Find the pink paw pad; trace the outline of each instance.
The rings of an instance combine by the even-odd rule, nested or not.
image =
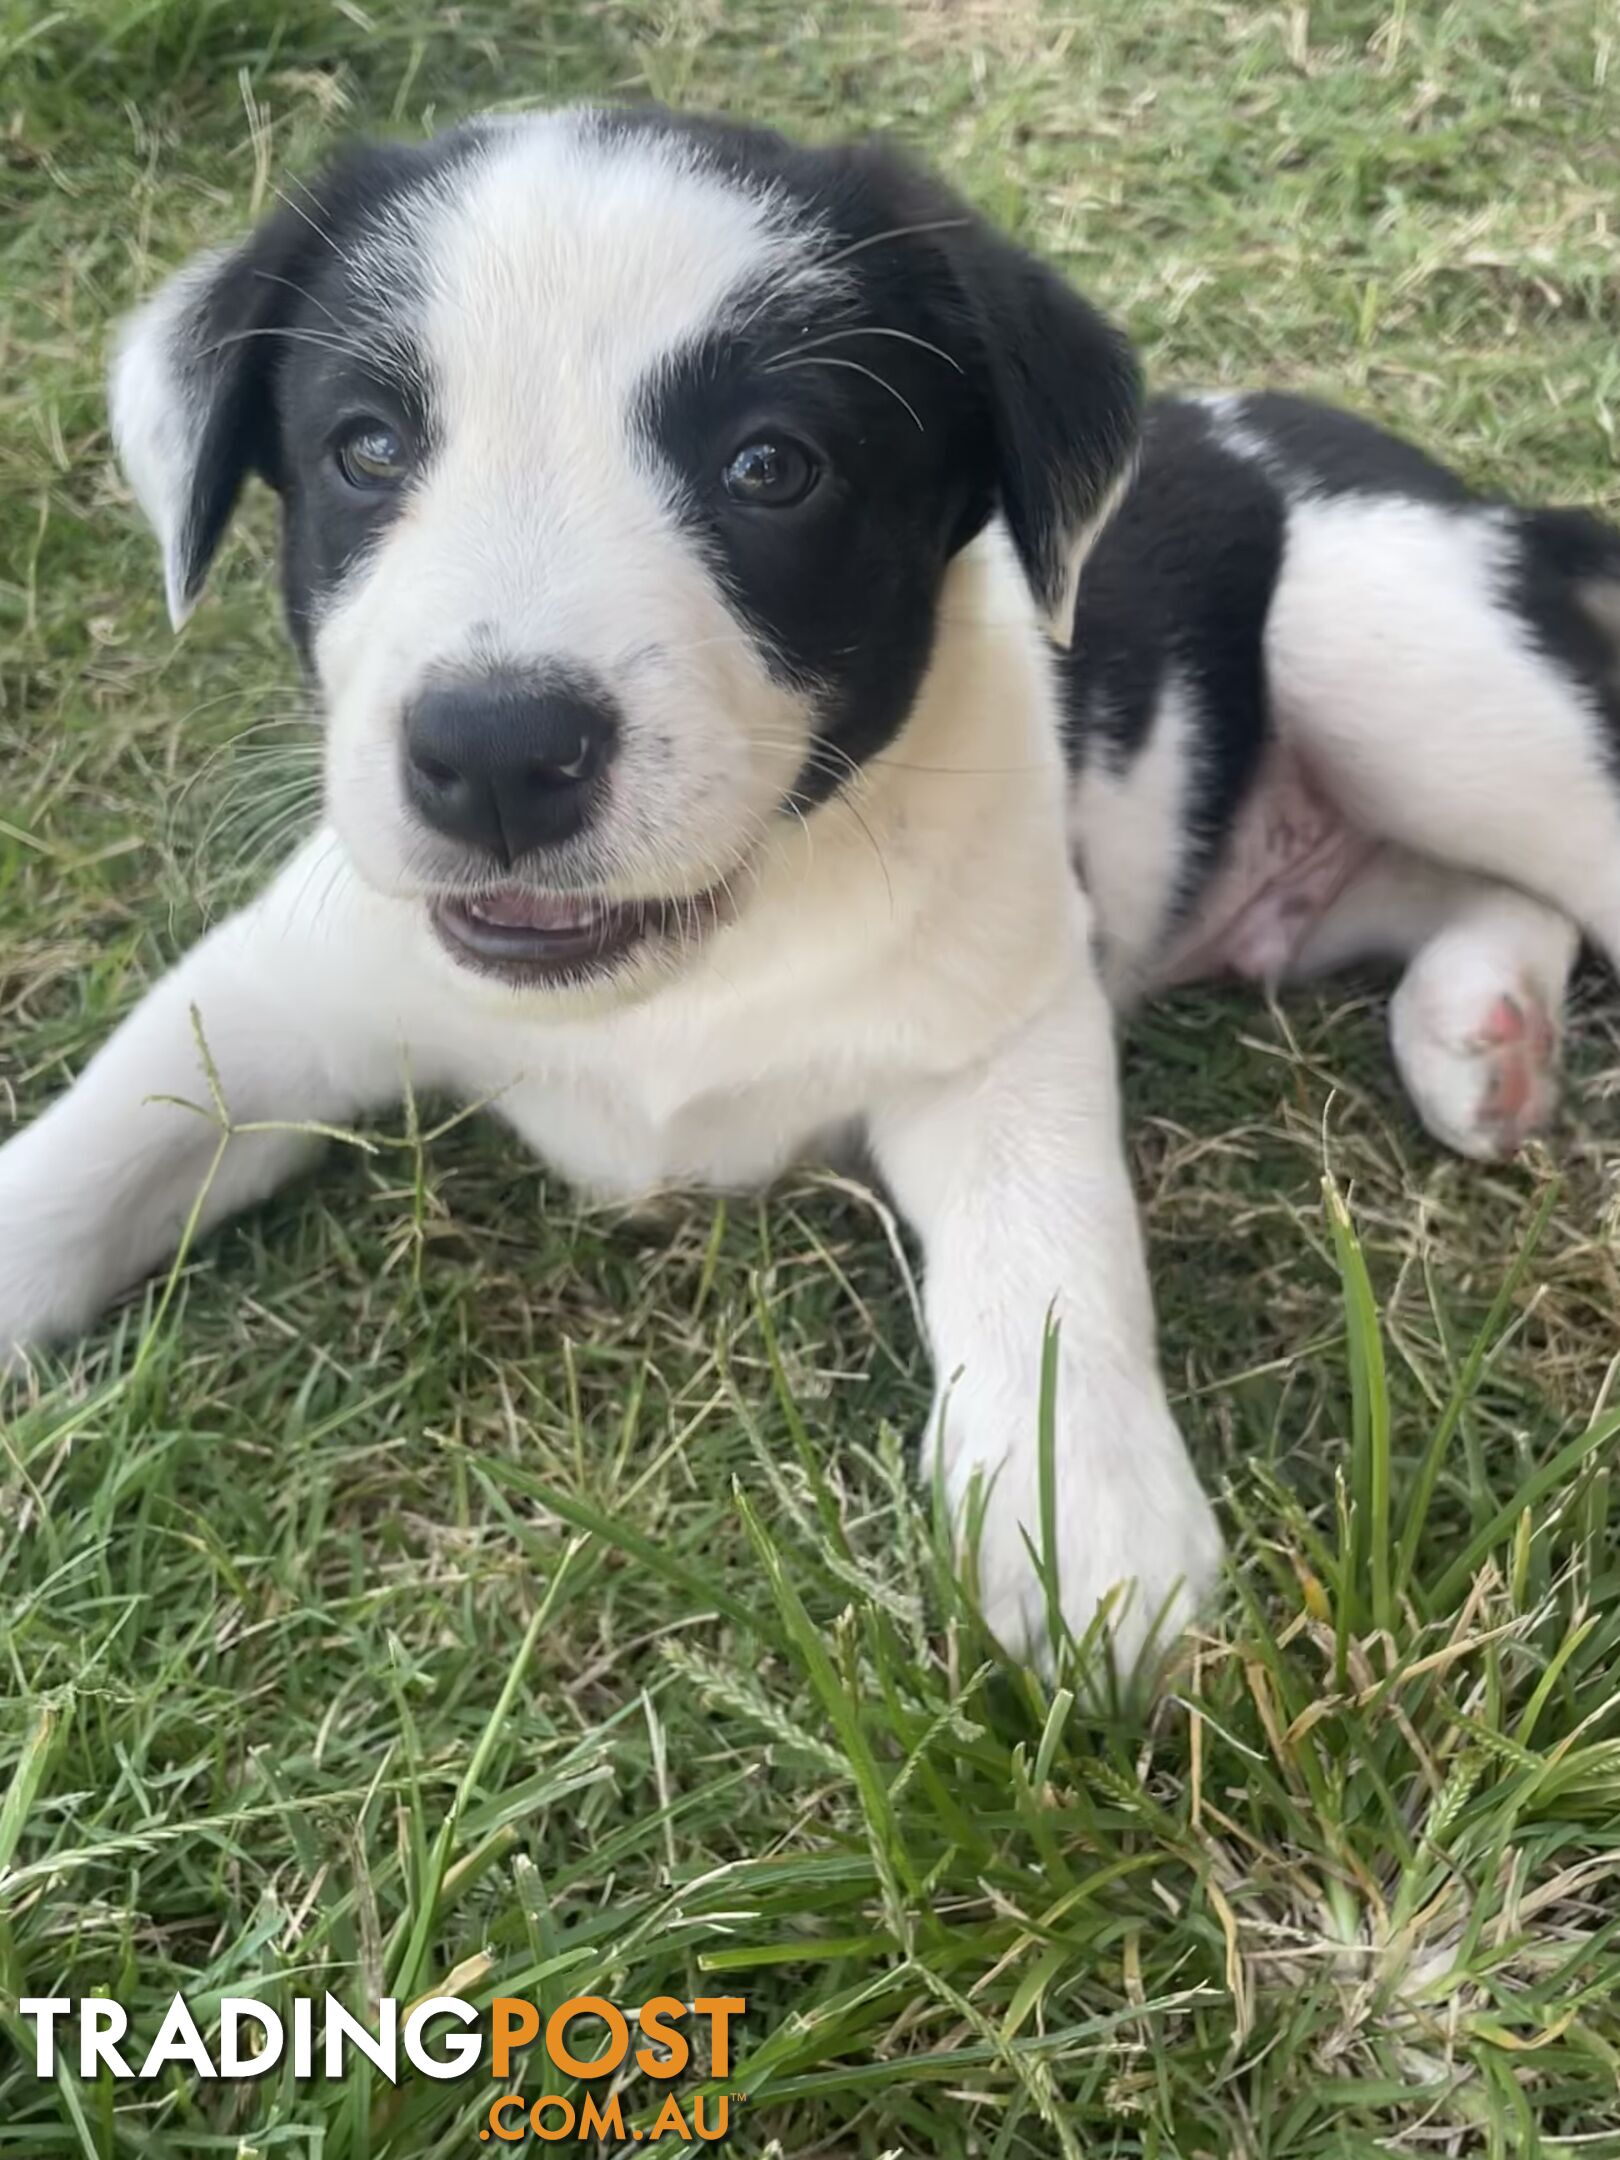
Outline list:
[[[1510,1152],[1543,1123],[1551,1109],[1554,1090],[1552,1071],[1556,1050],[1556,1035],[1540,999],[1504,994],[1497,999],[1474,1038],[1476,1049],[1488,1060],[1490,1071],[1479,1113],[1480,1123],[1494,1130],[1503,1152]]]
[[[1522,1041],[1530,1030],[1524,1007],[1514,998],[1504,993],[1495,1003],[1479,1031],[1479,1039],[1482,1044],[1504,1044]]]

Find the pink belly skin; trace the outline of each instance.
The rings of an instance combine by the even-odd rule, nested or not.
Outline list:
[[[1215,871],[1154,974],[1165,988],[1230,974],[1273,982],[1285,976],[1308,935],[1376,850],[1377,842],[1348,823],[1315,783],[1297,754],[1285,745],[1273,743],[1221,852]]]

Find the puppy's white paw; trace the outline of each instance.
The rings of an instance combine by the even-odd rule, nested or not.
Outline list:
[[[88,1238],[78,1234],[62,1195],[70,1182],[48,1150],[41,1149],[32,1130],[0,1147],[0,1378],[20,1369],[29,1354],[82,1331],[98,1310],[100,1256],[109,1240]]]
[[[1057,1417],[1054,1540],[1059,1600],[1068,1631],[1079,1642],[1105,1607],[1115,1666],[1123,1678],[1163,1654],[1193,1617],[1218,1575],[1223,1540],[1167,1406],[1155,1389],[1122,1397],[1088,1396],[1081,1373],[1067,1391],[1060,1385]],[[1038,1417],[1031,1397],[973,1390],[964,1377],[936,1409],[935,1430],[943,1410],[944,1482],[960,1533],[969,1530],[969,1495],[977,1471],[983,1496],[975,1563],[978,1597],[986,1622],[1004,1647],[1049,1669],[1051,1658],[1046,1588],[1037,1563],[1042,1553]]]
[[[1558,1026],[1547,1000],[1529,975],[1506,977],[1488,955],[1447,956],[1447,964],[1426,966],[1424,955],[1407,971],[1391,1002],[1390,1029],[1395,1058],[1408,1092],[1429,1131],[1455,1151],[1477,1160],[1504,1160],[1550,1122],[1558,1101]]]

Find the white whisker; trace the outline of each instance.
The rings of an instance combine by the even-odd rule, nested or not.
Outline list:
[[[974,222],[967,216],[953,216],[885,229],[858,239],[830,256],[821,258],[819,268],[834,268],[870,248],[892,241],[932,232],[966,229]]]
[[[965,373],[959,363],[939,346],[915,334],[887,326],[858,325],[830,332],[773,355],[765,364],[769,366],[821,348],[829,344],[861,337],[882,337],[904,342],[937,357],[959,375]]]
[[[864,376],[889,394],[909,415],[919,432],[925,432],[924,425],[915,409],[898,389],[875,371],[861,363],[829,355],[818,355],[795,361],[776,364],[766,368],[763,372],[784,372],[815,367],[833,367],[846,369]]]

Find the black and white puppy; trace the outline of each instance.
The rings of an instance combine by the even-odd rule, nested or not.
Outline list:
[[[1119,1122],[1110,998],[1233,964],[1275,977],[1388,947],[1414,956],[1395,1005],[1396,1053],[1430,1126],[1473,1153],[1508,1147],[1543,1108],[1574,918],[1620,947],[1620,821],[1613,686],[1616,547],[1597,526],[1477,505],[1441,471],[1355,422],[1270,398],[1158,406],[1133,487],[1137,378],[1125,343],[1067,286],[883,149],[801,149],[767,132],[654,112],[575,111],[471,125],[427,146],[355,154],[241,245],[188,267],[127,327],[113,371],[113,424],[126,471],[161,540],[175,620],[192,606],[246,475],[261,472],[282,498],[286,612],[328,714],[327,822],[262,895],[158,984],[66,1097],[0,1152],[0,1349],[64,1335],[172,1250],[215,1148],[210,1125],[164,1098],[206,1099],[194,1012],[239,1132],[206,1198],[214,1221],[278,1185],[312,1145],[286,1123],[345,1120],[415,1084],[487,1099],[544,1158],[587,1187],[629,1195],[671,1181],[737,1185],[850,1137],[862,1141],[921,1239],[939,1394],[929,1451],[953,1500],[988,1482],[978,1561],[988,1619],[1014,1645],[1042,1637],[1037,1393],[1046,1316],[1060,1321],[1056,1508],[1063,1603],[1078,1630],[1115,1587],[1121,1651],[1184,1615],[1215,1570],[1220,1540],[1166,1405]]]

